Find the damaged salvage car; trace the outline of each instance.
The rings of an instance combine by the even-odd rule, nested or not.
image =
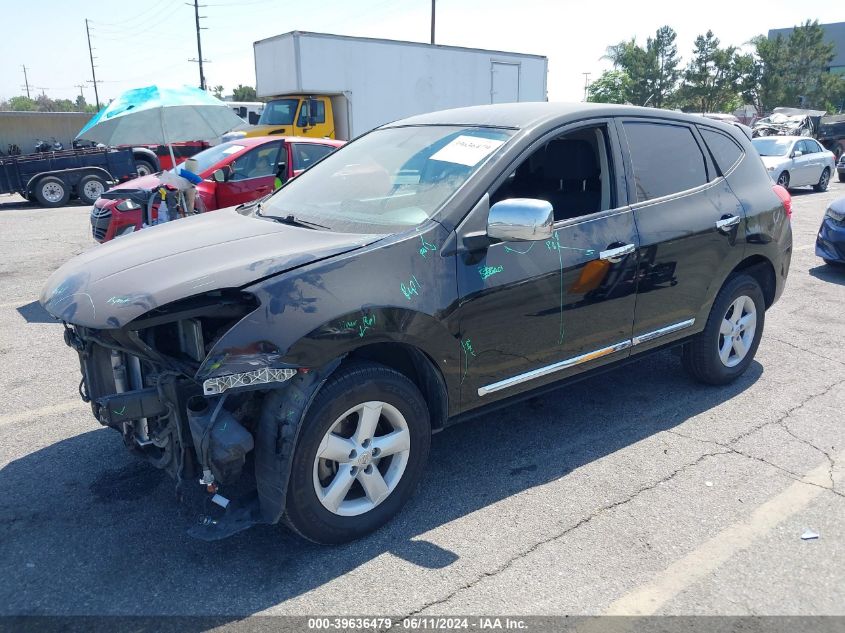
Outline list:
[[[283,522],[304,538],[323,543],[345,542],[376,530],[400,510],[421,479],[433,432],[474,415],[494,416],[501,407],[667,347],[678,347],[684,368],[697,380],[718,386],[738,378],[751,364],[762,336],[765,312],[782,294],[791,258],[790,196],[772,182],[747,137],[735,126],[662,110],[595,104],[522,103],[472,107],[417,116],[380,127],[331,154],[267,199],[154,227],[79,255],[54,272],[44,287],[40,302],[65,325],[64,341],[79,353],[82,375],[80,393],[99,422],[120,432],[128,448],[173,475],[182,497],[211,498],[217,505],[188,531],[199,539],[218,539],[258,523]]]

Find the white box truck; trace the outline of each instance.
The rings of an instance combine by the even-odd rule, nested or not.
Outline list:
[[[547,100],[547,60],[546,56],[408,42],[295,31],[255,42],[254,49],[257,95],[267,102],[257,125],[246,132],[248,136],[275,134],[327,137],[348,140],[385,123],[413,115],[450,108],[492,103]]]

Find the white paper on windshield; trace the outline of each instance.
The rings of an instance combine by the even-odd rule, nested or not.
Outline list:
[[[459,164],[473,167],[502,145],[505,141],[472,136],[462,135],[457,137],[429,158],[434,160]]]
[[[245,146],[239,145],[233,145],[223,150],[223,154],[226,155],[232,154],[244,149]]]

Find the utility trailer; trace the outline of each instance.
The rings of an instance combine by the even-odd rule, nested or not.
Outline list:
[[[348,140],[388,122],[414,115],[451,108],[484,104],[547,100],[547,57],[539,55],[408,42],[296,31],[254,42],[257,95],[267,100],[257,127],[247,135],[279,134],[329,137]]]
[[[45,207],[55,207],[64,206],[72,196],[77,196],[87,204],[93,204],[100,195],[114,183],[136,177],[137,170],[132,149],[85,148],[24,155],[0,157],[0,193],[16,193]]]

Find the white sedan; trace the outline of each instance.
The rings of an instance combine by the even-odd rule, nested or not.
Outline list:
[[[786,188],[812,185],[815,191],[826,191],[831,178],[836,171],[834,155],[819,144],[815,139],[797,136],[770,136],[756,138],[751,141],[757,150],[773,181]]]

